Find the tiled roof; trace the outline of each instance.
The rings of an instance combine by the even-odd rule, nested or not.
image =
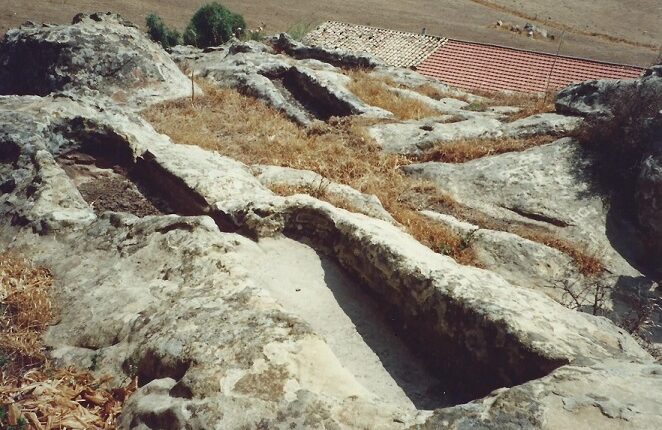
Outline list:
[[[644,69],[639,67],[607,63],[571,57],[559,56],[555,59],[555,55],[484,44],[454,40],[448,40],[420,63],[417,68],[420,73],[440,80],[450,85],[466,89],[505,90],[528,92],[544,92],[549,78],[551,88],[559,88],[578,81],[606,78],[608,79],[635,78],[641,75]]]
[[[360,25],[356,25],[333,21],[327,21],[311,32],[307,34],[304,40],[307,44],[314,45],[330,49],[338,49],[353,53],[369,53],[389,65],[403,67],[409,67],[417,65],[442,44],[446,39],[436,36],[424,35]]]

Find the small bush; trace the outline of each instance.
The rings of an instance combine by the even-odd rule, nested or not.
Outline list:
[[[198,46],[197,35],[197,34],[195,30],[191,24],[189,24],[186,28],[183,34],[183,43],[186,45]]]
[[[246,23],[244,19],[241,15],[235,14],[217,2],[214,2],[203,6],[194,14],[188,26],[184,35],[184,39],[185,43],[194,45],[200,47],[218,46],[228,41],[234,36],[241,36],[244,32],[246,28]]]
[[[164,49],[166,49],[181,43],[181,34],[176,30],[172,30],[168,29],[164,22],[157,14],[151,13],[146,18],[146,24],[150,38],[154,41],[161,44]]]
[[[189,24],[186,28],[183,34],[183,43],[186,45],[198,46],[197,35],[197,34],[195,30],[191,24]]]

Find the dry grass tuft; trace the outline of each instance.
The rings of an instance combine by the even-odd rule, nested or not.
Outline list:
[[[413,158],[414,161],[421,162],[435,161],[451,163],[460,163],[487,156],[500,154],[510,152],[522,151],[533,147],[542,145],[553,141],[557,138],[550,136],[535,136],[527,138],[487,138],[465,139],[457,140],[450,142],[443,142],[430,149],[423,154]]]
[[[473,110],[484,110],[490,107],[497,106],[507,106],[518,107],[520,110],[516,113],[507,115],[507,121],[513,121],[537,114],[551,112],[555,112],[555,105],[556,91],[550,91],[546,94],[536,93],[508,92],[493,92],[487,91],[475,90],[471,92],[486,99],[484,103],[476,102],[471,104]]]
[[[364,119],[356,118],[332,119],[329,124],[321,124],[313,129],[305,130],[299,128],[280,114],[257,100],[244,96],[233,90],[219,88],[204,82],[199,82],[207,95],[197,99],[195,105],[185,99],[155,105],[143,112],[144,117],[159,131],[170,136],[175,142],[193,144],[215,151],[248,164],[267,164],[311,170],[333,181],[351,186],[364,193],[377,195],[386,210],[417,240],[434,250],[451,256],[462,264],[479,265],[470,247],[460,235],[417,213],[423,209],[431,209],[450,214],[490,229],[509,231],[545,243],[571,255],[583,270],[590,271],[600,263],[588,253],[558,238],[521,227],[519,233],[511,226],[498,223],[463,207],[429,181],[411,178],[402,174],[400,166],[411,163],[406,157],[386,154],[365,134]],[[444,157],[460,160],[498,151],[505,151],[508,146],[515,148],[544,143],[544,137],[533,141],[485,145],[477,149],[447,150]],[[285,195],[309,191],[289,188],[275,190]],[[345,202],[330,201],[351,211],[356,209]],[[318,198],[333,200],[320,191]]]
[[[49,292],[52,282],[51,274],[46,268],[29,266],[24,260],[4,252],[0,257],[0,326],[2,330],[0,334],[0,353],[4,361],[16,371],[42,365],[46,359],[40,339],[40,335],[48,326],[52,318],[52,308],[49,296]]]
[[[87,371],[53,368],[47,360],[41,336],[53,319],[52,305],[49,296],[52,280],[50,272],[42,267],[34,267],[22,259],[9,253],[1,253],[0,258],[0,322],[2,329],[0,340],[0,428],[17,429],[114,429],[124,401],[136,388],[136,381],[131,381],[125,386],[111,389],[106,386],[110,378],[97,379]]]
[[[436,116],[440,116],[441,113],[427,105],[419,101],[406,96],[402,96],[388,89],[393,86],[391,80],[387,78],[382,79],[369,75],[366,71],[357,70],[346,72],[352,79],[348,89],[367,104],[378,107],[392,112],[397,119],[401,120],[418,119]]]
[[[432,85],[425,84],[418,87],[411,89],[418,92],[423,95],[436,100],[440,100],[446,98],[452,98],[470,103],[469,97],[462,95],[449,91],[444,91]]]
[[[604,273],[605,268],[600,259],[571,243],[558,237],[555,235],[523,227],[513,227],[512,232],[526,239],[541,243],[558,250],[570,256],[573,260],[578,270],[583,274],[587,276],[596,276]]]
[[[444,98],[452,98],[470,103],[465,109],[471,111],[484,111],[491,107],[498,106],[506,106],[519,107],[519,111],[506,116],[506,120],[510,122],[536,114],[556,111],[554,103],[556,96],[556,90],[549,91],[547,94],[535,93],[509,92],[498,92],[475,89],[471,91],[471,94],[484,98],[480,101],[473,100],[466,96],[455,94],[450,91],[443,91],[431,85],[423,85],[413,89],[421,94],[439,101]]]
[[[414,237],[433,250],[445,252],[465,264],[476,264],[469,251],[459,246],[461,240],[456,234],[427,220],[415,211],[425,207],[425,200],[433,197],[422,196],[419,190],[425,188],[432,190],[438,201],[451,200],[426,182],[409,178],[401,173],[399,167],[410,162],[404,157],[384,154],[365,133],[361,118],[332,119],[329,124],[323,124],[308,130],[301,129],[277,112],[255,99],[244,96],[233,90],[218,88],[204,82],[198,82],[205,90],[206,96],[198,98],[193,106],[189,100],[178,100],[154,106],[142,113],[158,131],[170,136],[175,142],[193,144],[215,151],[248,164],[267,164],[311,170],[333,181],[351,186],[364,193],[377,195],[386,210]],[[342,202],[330,201],[351,211],[356,209]],[[276,191],[293,194],[302,190],[290,189]],[[328,199],[323,192],[318,198]]]
[[[267,187],[274,193],[281,196],[290,196],[298,194],[305,194],[321,200],[326,201],[336,207],[348,210],[349,212],[361,213],[368,216],[372,216],[369,212],[365,212],[360,208],[353,204],[349,201],[333,193],[328,192],[323,183],[318,186],[313,184],[298,185],[272,184]]]

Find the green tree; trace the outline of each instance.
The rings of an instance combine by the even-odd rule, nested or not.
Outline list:
[[[185,42],[190,43],[195,38],[195,45],[201,47],[218,46],[228,41],[235,35],[239,36],[244,33],[246,25],[244,18],[240,15],[233,13],[217,2],[214,2],[203,6],[194,14],[188,27],[185,33]]]
[[[162,19],[156,13],[151,13],[146,18],[146,24],[150,38],[154,41],[161,44],[163,48],[169,48],[178,44],[181,43],[181,34],[176,30],[169,30]]]
[[[186,28],[183,34],[183,40],[184,44],[189,45],[198,46],[197,35],[196,31],[195,30],[191,24],[189,24]]]

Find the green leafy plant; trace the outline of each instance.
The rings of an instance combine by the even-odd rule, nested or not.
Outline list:
[[[181,43],[182,35],[176,30],[168,29],[164,22],[157,14],[151,13],[146,18],[146,24],[150,38],[154,41],[161,44],[166,49]]]
[[[201,47],[218,46],[228,41],[234,36],[241,37],[244,33],[246,29],[246,23],[243,17],[239,14],[235,14],[217,2],[203,5],[193,16],[185,32],[184,37],[185,43]]]
[[[191,24],[189,24],[186,28],[183,34],[183,40],[184,44],[188,45],[197,46],[198,44],[197,37],[198,39],[197,33]]]

